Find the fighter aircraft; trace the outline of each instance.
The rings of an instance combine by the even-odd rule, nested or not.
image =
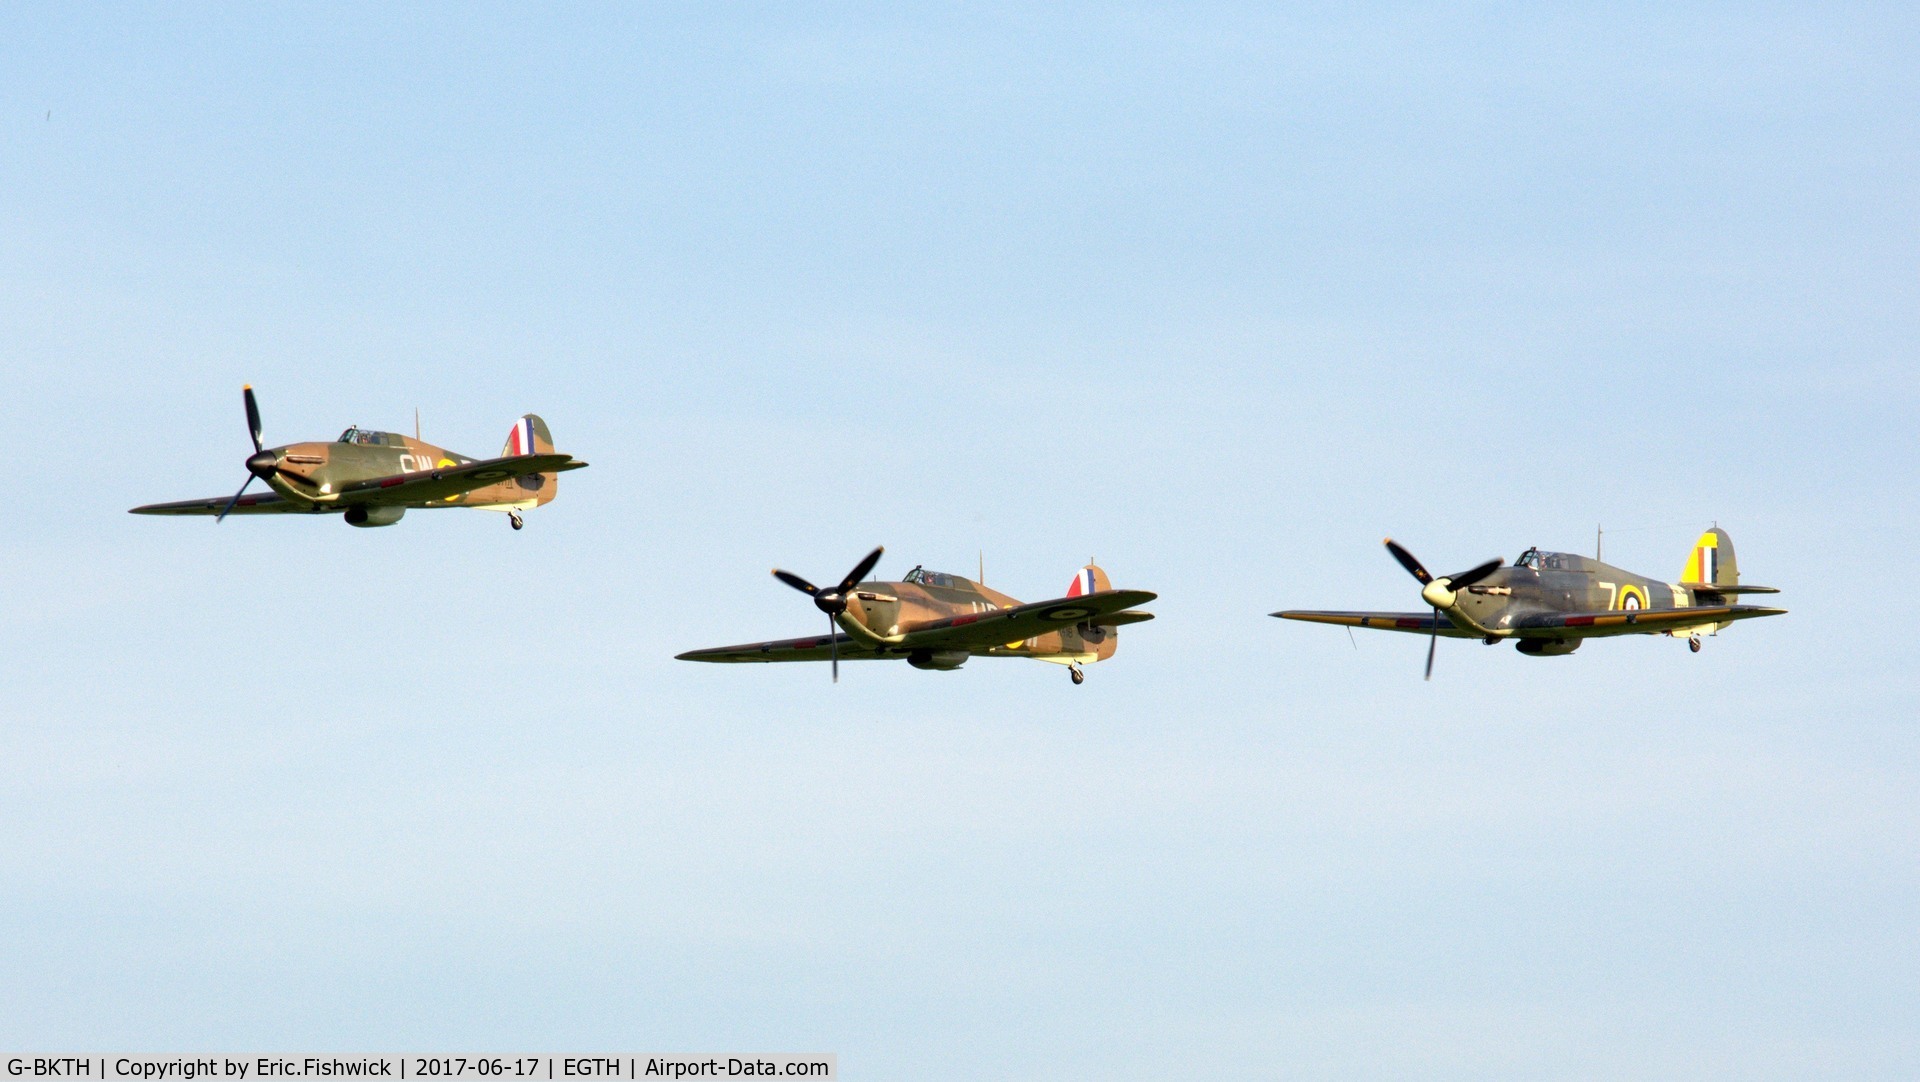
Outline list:
[[[1432,608],[1430,613],[1286,610],[1270,614],[1278,618],[1429,635],[1426,675],[1431,678],[1436,637],[1480,638],[1489,646],[1512,638],[1519,652],[1535,657],[1571,654],[1586,638],[1630,634],[1685,636],[1693,653],[1701,650],[1701,638],[1742,619],[1784,614],[1784,609],[1732,603],[1742,594],[1778,594],[1777,588],[1740,585],[1733,545],[1727,533],[1716,526],[1700,536],[1677,583],[1649,579],[1580,555],[1528,549],[1508,568],[1497,558],[1459,574],[1435,578],[1407,549],[1389,538],[1383,542],[1395,559],[1422,584],[1421,598]]]
[[[522,510],[550,502],[557,493],[557,473],[588,466],[568,455],[555,453],[547,427],[538,415],[526,414],[512,428],[500,457],[476,460],[403,435],[350,427],[335,441],[300,443],[264,448],[261,418],[251,385],[243,387],[244,406],[255,452],[244,461],[249,476],[232,498],[211,498],[133,507],[130,513],[156,515],[214,515],[218,522],[229,514],[343,514],[347,524],[363,528],[396,524],[408,509],[465,507],[506,512],[513,530],[523,528]],[[256,478],[274,491],[248,497],[247,489]]]
[[[1111,589],[1105,571],[1091,563],[1080,569],[1064,597],[1028,605],[962,576],[914,568],[899,582],[862,581],[879,561],[885,549],[876,547],[836,585],[824,589],[782,569],[771,572],[778,580],[809,596],[830,621],[827,635],[690,651],[676,656],[681,660],[713,662],[783,662],[830,660],[835,681],[839,660],[902,658],[917,669],[953,670],[973,657],[1025,657],[1067,666],[1075,686],[1085,679],[1081,666],[1110,658],[1117,648],[1117,627],[1154,618],[1131,607],[1155,600],[1156,593]]]

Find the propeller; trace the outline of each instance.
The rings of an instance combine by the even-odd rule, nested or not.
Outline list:
[[[1435,578],[1411,552],[1388,537],[1384,543],[1390,553],[1423,587],[1421,597],[1434,609],[1434,620],[1430,628],[1429,645],[1424,678],[1430,681],[1437,644],[1437,631],[1443,611],[1450,610],[1457,604],[1458,592],[1482,580],[1502,566],[1503,560],[1496,558],[1454,575]]]
[[[222,522],[255,479],[267,481],[277,472],[278,457],[264,450],[262,423],[254,392],[250,385],[243,385],[243,396],[249,431],[255,451],[244,461],[249,476],[216,518],[216,523]]]
[[[795,589],[812,597],[816,607],[828,616],[833,679],[837,684],[838,640],[837,616],[845,612],[848,606],[848,595],[859,582],[864,580],[877,564],[884,552],[884,547],[877,547],[851,569],[838,585],[830,589],[823,589],[792,573],[776,568],[771,572],[777,579]]]

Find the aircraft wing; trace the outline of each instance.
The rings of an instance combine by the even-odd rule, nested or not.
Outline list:
[[[827,635],[695,650],[679,654],[675,659],[718,663],[828,661],[831,657],[831,642],[837,639],[839,656],[842,661],[873,659],[881,655],[843,633],[837,633],[830,639]]]
[[[1652,634],[1670,630],[1783,614],[1788,610],[1773,607],[1738,605],[1720,605],[1665,609],[1619,610],[1583,613],[1540,613],[1518,619],[1510,626],[1515,636],[1526,638],[1581,638],[1633,634]]]
[[[1133,590],[1110,590],[1022,605],[1013,608],[963,614],[901,628],[906,642],[896,649],[922,648],[981,649],[1003,646],[1076,624],[1108,622],[1104,618],[1119,616],[1124,611],[1156,599],[1156,593]],[[1128,613],[1125,619],[1113,623],[1129,623],[1152,618],[1148,613]]]
[[[1443,637],[1470,638],[1478,637],[1477,633],[1463,629],[1430,610],[1426,612],[1383,612],[1286,610],[1269,614],[1275,617],[1300,621],[1429,635],[1436,634]]]
[[[416,506],[444,500],[497,482],[538,473],[555,473],[581,468],[587,465],[563,453],[512,456],[471,462],[461,465],[356,482],[342,487],[335,502],[341,505],[394,506]]]
[[[339,511],[339,507],[307,504],[288,500],[276,493],[251,493],[240,497],[230,513],[236,515],[302,513],[323,513]],[[233,497],[229,496],[143,505],[130,509],[130,513],[151,515],[190,516],[196,515],[217,516]]]
[[[680,660],[728,663],[755,662],[826,661],[831,658],[831,642],[837,640],[840,660],[861,660],[902,656],[919,648],[985,649],[1007,645],[1074,624],[1089,623],[1115,625],[1152,619],[1149,613],[1124,611],[1154,599],[1157,595],[1143,591],[1107,591],[981,613],[968,613],[903,629],[905,642],[877,649],[843,634],[809,637],[689,651],[675,656]]]

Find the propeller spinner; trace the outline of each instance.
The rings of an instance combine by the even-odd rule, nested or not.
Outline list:
[[[877,564],[884,552],[884,546],[877,547],[857,564],[836,587],[824,590],[793,573],[778,569],[772,571],[773,576],[793,588],[812,597],[816,607],[828,616],[833,681],[837,683],[838,640],[837,616],[845,612],[848,606],[848,596],[857,584],[865,579]]]
[[[1438,626],[1443,613],[1454,608],[1458,601],[1458,592],[1482,580],[1502,566],[1503,560],[1495,558],[1464,572],[1449,576],[1434,577],[1412,553],[1389,537],[1383,541],[1392,556],[1423,586],[1420,597],[1434,609],[1434,623],[1430,629],[1430,637],[1424,678],[1430,680],[1434,662]]]

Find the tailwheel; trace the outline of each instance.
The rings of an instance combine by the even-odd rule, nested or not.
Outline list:
[[[1077,686],[1083,684],[1085,677],[1084,672],[1076,665],[1070,665],[1069,668],[1070,677],[1073,684]]]
[[[1693,635],[1689,637],[1688,643],[1690,651],[1697,654],[1702,649],[1702,643],[1701,638],[1697,635]]]
[[[524,525],[524,520],[518,510],[509,511],[509,521],[512,529],[517,531],[522,529]]]

